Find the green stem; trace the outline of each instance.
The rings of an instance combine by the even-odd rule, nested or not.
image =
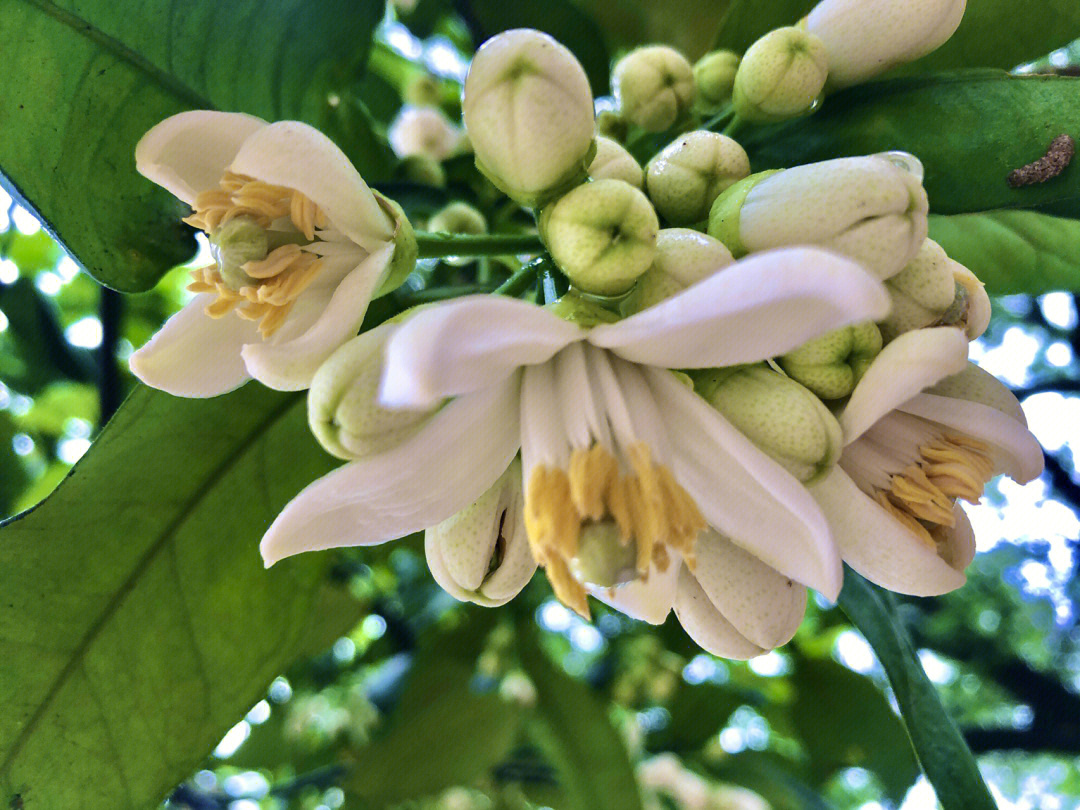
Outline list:
[[[907,634],[896,618],[896,606],[890,594],[867,581],[850,569],[845,569],[845,579],[838,603],[853,624],[858,628],[874,650],[890,682],[916,755],[944,810],[996,810],[996,805],[980,774],[975,760],[958,728],[946,712],[935,688],[926,675]]]
[[[518,297],[534,283],[537,275],[546,264],[546,257],[542,257],[522,266],[516,271],[501,285],[494,290],[494,294],[512,297]]]
[[[702,124],[701,129],[713,131],[718,127],[727,123],[729,119],[735,115],[733,104],[729,102],[714,116]]]
[[[730,121],[720,133],[729,137],[734,137],[740,128],[741,129],[746,122],[737,115],[734,115]]]
[[[543,245],[538,234],[488,234],[476,235],[421,232],[417,232],[416,237],[419,250],[419,258],[439,258],[451,256],[489,256],[535,254],[543,251]]]

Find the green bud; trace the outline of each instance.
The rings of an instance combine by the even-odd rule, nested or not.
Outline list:
[[[824,475],[838,461],[843,445],[842,430],[835,417],[813,393],[797,382],[761,364],[697,374],[698,389],[715,408],[760,449],[779,463],[800,481],[809,484]]]
[[[902,333],[926,327],[939,322],[955,301],[957,287],[952,268],[953,262],[936,242],[927,238],[923,243],[914,259],[897,274],[884,282],[892,300],[889,316],[880,324],[882,336],[886,341],[890,341]]]
[[[253,218],[240,216],[222,224],[209,237],[210,251],[218,266],[222,279],[230,289],[238,290],[242,287],[258,283],[244,272],[243,265],[251,261],[259,261],[266,258],[270,248],[267,232]]]
[[[593,180],[606,179],[621,180],[641,189],[643,185],[644,173],[641,167],[628,150],[619,143],[603,136],[598,136],[596,140],[596,153],[589,167],[589,175]]]
[[[428,229],[432,231],[456,234],[481,235],[487,233],[487,222],[483,214],[471,205],[460,201],[451,203],[440,210],[432,217],[428,224]]]
[[[697,91],[697,106],[705,112],[715,112],[726,102],[731,99],[736,75],[740,61],[738,54],[727,50],[720,50],[706,54],[694,64],[693,70]]]
[[[736,114],[746,120],[756,122],[780,121],[809,113],[817,104],[828,75],[828,64],[825,46],[819,38],[797,27],[787,27],[774,30],[755,42],[744,55],[735,77],[733,97]]]
[[[882,346],[882,336],[874,322],[868,322],[840,328],[809,342],[780,358],[779,363],[787,374],[823,399],[830,400],[838,399],[849,395],[875,357],[880,353]]]
[[[577,187],[551,205],[541,216],[541,233],[554,260],[575,286],[585,292],[605,296],[617,296],[627,292],[654,260],[659,225],[655,211],[643,192],[622,181],[606,179],[591,182]]]
[[[657,238],[657,253],[652,265],[638,281],[632,294],[623,307],[625,315],[648,308],[719,271],[734,261],[730,251],[719,241],[697,231],[680,228],[660,229]]]
[[[601,324],[616,322],[619,318],[617,314],[606,308],[598,302],[590,300],[575,290],[571,290],[556,301],[545,306],[549,311],[566,321],[574,324],[584,329],[588,329]]]
[[[637,548],[634,542],[623,542],[619,529],[612,521],[583,524],[579,537],[577,556],[570,561],[571,571],[581,583],[602,587],[613,587],[636,579]]]
[[[439,188],[446,187],[446,172],[438,161],[426,156],[418,155],[412,155],[401,160],[395,172],[398,177],[407,181]]]
[[[695,94],[693,69],[684,56],[674,49],[666,46],[654,45],[636,49],[619,60],[612,71],[612,86],[623,116],[630,122],[647,131],[660,132],[670,128],[690,110]]]
[[[415,269],[419,251],[414,230],[400,205],[376,191],[372,190],[377,202],[390,217],[394,224],[394,233],[393,240],[395,247],[390,263],[384,272],[382,281],[377,288],[373,297],[380,297],[398,288]]]
[[[424,73],[414,77],[406,84],[403,94],[403,98],[406,104],[418,107],[438,107],[441,100],[440,81],[430,74]]]
[[[621,143],[626,139],[628,127],[625,119],[619,112],[611,110],[605,110],[596,115],[596,128],[597,134]]]
[[[756,185],[773,175],[777,174],[780,170],[770,170],[752,174],[730,186],[715,199],[709,213],[708,224],[708,233],[726,246],[737,259],[750,252],[743,243],[741,236],[741,211],[746,198]]]
[[[723,191],[750,174],[750,163],[746,152],[735,140],[723,135],[706,131],[695,131],[680,136],[654,157],[648,164],[646,178],[647,190],[658,212],[673,225],[684,226],[705,221],[709,215],[713,202]]]

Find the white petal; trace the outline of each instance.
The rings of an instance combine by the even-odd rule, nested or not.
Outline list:
[[[804,615],[806,604],[806,588],[779,573],[712,530],[699,536],[695,547],[696,566],[692,574],[716,609],[745,637],[762,648],[771,649],[786,643],[795,633]]]
[[[942,559],[936,551],[917,537],[860,490],[848,475],[837,466],[822,480],[808,488],[827,516],[843,558],[854,570],[879,585],[895,592],[919,596],[933,596],[949,592],[964,585],[965,576]]]
[[[899,410],[939,423],[957,432],[985,442],[992,448],[996,471],[1002,472],[1021,484],[1038,477],[1043,472],[1044,456],[1039,443],[1023,423],[988,405],[934,394],[921,394],[900,406]]]
[[[902,334],[886,346],[874,360],[856,386],[840,418],[845,444],[850,444],[887,413],[940,380],[963,370],[967,362],[968,341],[962,330],[944,327],[915,330]]]
[[[680,572],[674,610],[685,631],[700,647],[713,654],[728,659],[745,660],[759,656],[768,651],[754,644],[739,633],[720,613],[684,565]]]
[[[393,245],[387,243],[347,274],[332,292],[320,286],[304,293],[296,303],[296,309],[306,309],[305,314],[296,313],[296,318],[315,317],[310,327],[290,339],[253,342],[243,348],[243,358],[251,375],[267,386],[279,390],[300,390],[308,387],[318,368],[338,347],[358,333],[373,292],[378,285],[393,252]],[[327,266],[322,272],[335,272],[334,263],[349,262],[349,257],[323,258]],[[322,306],[321,312],[302,305],[302,300],[307,296]],[[295,315],[291,313],[281,328],[286,332]]]
[[[954,505],[954,514],[956,518],[956,525],[949,535],[949,550],[951,557],[951,565],[958,570],[965,570],[973,560],[977,551],[973,528],[963,508],[958,503]]]
[[[785,353],[826,332],[854,322],[883,319],[891,303],[884,286],[853,261],[816,248],[793,248],[756,254],[734,264],[662,302],[617,323],[598,326],[589,333],[588,340],[595,345],[609,348],[628,360],[669,368],[703,368],[755,362]]]
[[[648,582],[634,581],[614,588],[588,587],[589,593],[600,601],[632,618],[655,625],[663,624],[673,607],[680,563],[676,560],[664,573],[652,568]]]
[[[140,140],[135,151],[136,167],[139,172],[190,205],[200,191],[217,188],[221,177],[247,138],[267,125],[264,120],[242,113],[231,113],[203,110],[194,110],[171,116],[150,129]]]
[[[757,448],[699,396],[678,382],[670,371],[650,370],[650,379],[660,410],[666,414],[676,479],[694,499],[706,520],[729,539],[784,575],[817,590],[831,600],[835,600],[842,584],[842,565],[823,514],[803,486],[783,468]]]
[[[546,362],[561,349],[582,335],[581,330],[536,305],[500,296],[479,295],[464,297],[423,309],[407,319],[387,345],[386,370],[381,389],[381,401],[387,406],[407,408],[426,408],[446,397],[480,389],[502,379],[521,366]]]
[[[1010,389],[993,375],[976,365],[969,362],[961,372],[946,378],[927,390],[926,393],[975,402],[992,407],[1026,426],[1027,420],[1020,403]]]
[[[493,388],[463,397],[448,404],[406,441],[385,452],[360,461],[349,463],[309,485],[286,506],[262,539],[260,550],[267,566],[283,558],[306,551],[344,546],[377,544],[437,524],[476,500],[506,469],[519,447],[518,380],[514,377]]]
[[[169,318],[157,333],[129,358],[131,372],[147,385],[183,397],[212,397],[235,389],[251,379],[241,356],[242,346],[247,342],[259,339],[255,324],[230,313],[215,319],[205,314],[205,307],[217,298],[214,294],[203,293],[196,296],[178,312]]]
[[[459,601],[464,602],[474,602],[476,597],[474,592],[469,591],[459,585],[451,574],[436,534],[429,528],[425,533],[425,556],[429,570],[438,585],[446,592]]]
[[[368,186],[342,151],[326,136],[312,127],[297,121],[282,121],[269,125],[246,140],[230,166],[233,171],[273,184],[300,191],[324,211],[334,227],[370,252],[393,237],[394,225],[388,214],[382,209]]]

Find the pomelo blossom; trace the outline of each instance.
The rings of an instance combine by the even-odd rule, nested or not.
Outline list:
[[[889,590],[915,595],[937,595],[960,587],[975,550],[972,529],[957,499],[977,503],[988,480],[1002,473],[1024,484],[1042,472],[1043,455],[1012,392],[991,375],[967,363],[967,338],[960,328],[939,327],[903,333],[884,348],[859,381],[839,418],[846,443],[837,468],[809,489],[828,518],[844,560],[862,575]]]
[[[671,369],[736,365],[776,356],[830,329],[885,314],[888,299],[882,285],[853,262],[817,249],[790,249],[759,254],[732,265],[660,303],[618,322],[583,329],[534,304],[493,296],[466,297],[423,308],[392,327],[385,343],[378,407],[387,413],[412,412],[417,419],[392,447],[350,456],[357,459],[310,485],[287,506],[262,539],[261,550],[267,565],[302,551],[379,543],[437,524],[479,500],[521,452],[525,526],[531,550],[561,600],[586,616],[588,592],[637,617],[661,623],[675,603],[678,588],[691,591],[679,604],[689,631],[712,651],[744,658],[787,640],[797,625],[808,585],[835,599],[841,583],[841,566],[822,514],[800,483],[729,424]]]
[[[207,233],[216,264],[194,271],[190,289],[198,294],[130,358],[131,371],[146,384],[180,396],[207,397],[233,390],[252,377],[277,390],[304,389],[317,368],[336,347],[356,334],[371,298],[399,286],[415,262],[416,250],[412,229],[397,205],[372,192],[339,148],[314,128],[294,120],[270,124],[246,114],[195,110],[170,117],[151,129],[136,146],[137,170],[195,209],[185,221]]]

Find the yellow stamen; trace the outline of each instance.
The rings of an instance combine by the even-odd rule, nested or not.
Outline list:
[[[544,569],[558,598],[587,619],[589,613],[584,586],[572,574],[568,563],[577,556],[583,524],[611,519],[619,529],[621,543],[636,542],[636,573],[644,581],[653,566],[663,572],[671,563],[671,550],[677,551],[693,566],[694,541],[706,524],[692,497],[678,484],[667,467],[654,463],[647,445],[637,442],[627,452],[629,471],[623,474],[615,457],[600,445],[573,450],[566,470],[539,465],[534,468],[527,483],[525,503],[525,526],[534,557]]]

